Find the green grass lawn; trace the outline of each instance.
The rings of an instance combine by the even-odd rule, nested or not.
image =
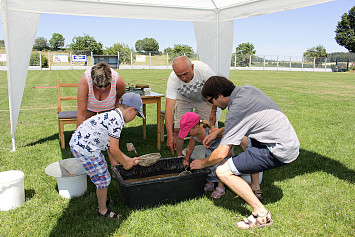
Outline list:
[[[264,203],[267,209],[271,211],[275,224],[268,228],[250,231],[236,229],[233,224],[251,213],[250,207],[230,190],[219,200],[214,200],[207,194],[201,197],[181,202],[134,210],[127,207],[119,197],[117,183],[114,179],[109,188],[109,195],[117,200],[112,209],[121,213],[124,217],[118,222],[96,218],[97,205],[94,185],[88,179],[88,189],[83,196],[68,200],[60,197],[57,191],[55,178],[46,175],[44,171],[46,166],[56,161],[73,157],[69,149],[61,150],[58,139],[58,128],[56,110],[56,88],[34,89],[39,86],[46,87],[55,86],[57,77],[66,82],[77,82],[84,71],[29,71],[16,130],[16,151],[11,153],[11,143],[6,72],[0,72],[0,124],[1,128],[0,145],[0,171],[19,170],[25,172],[25,203],[16,209],[0,213],[0,236],[256,236],[354,236],[355,208],[355,164],[354,160],[355,148],[355,74],[351,73],[278,72],[248,71],[230,71],[230,79],[237,85],[251,84],[261,89],[274,100],[288,117],[297,133],[301,144],[300,156],[295,162],[283,167],[265,172],[262,184]],[[139,117],[125,126],[120,141],[122,151],[133,157],[133,153],[126,152],[125,142],[133,142],[140,155],[157,151],[156,146],[156,110],[154,105],[147,105],[147,140],[142,140],[142,121]],[[126,82],[149,84],[153,91],[165,94],[166,85],[170,70],[119,70]],[[74,125],[66,125],[66,142],[68,143],[74,129]],[[161,153],[163,157],[172,157],[164,142]],[[221,126],[224,122],[226,111],[223,111]],[[166,108],[164,97],[162,108]]]

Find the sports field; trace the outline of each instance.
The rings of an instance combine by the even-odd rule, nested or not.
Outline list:
[[[262,184],[264,203],[267,209],[271,211],[274,225],[270,227],[251,231],[239,230],[234,227],[234,223],[249,215],[251,211],[250,207],[230,190],[219,200],[212,200],[209,193],[201,197],[173,204],[169,204],[135,210],[130,209],[119,199],[117,182],[113,180],[109,188],[109,195],[116,200],[112,209],[123,215],[119,222],[96,218],[97,204],[94,185],[88,180],[88,190],[80,197],[66,200],[58,195],[55,178],[46,175],[44,171],[47,165],[59,160],[72,157],[67,144],[66,150],[61,150],[59,145],[56,101],[56,88],[34,88],[37,87],[55,87],[57,77],[64,82],[77,82],[84,71],[29,71],[24,92],[16,133],[16,152],[11,152],[11,143],[7,83],[6,72],[0,72],[0,171],[19,170],[25,173],[25,203],[16,209],[0,213],[0,236],[355,236],[355,161],[355,73],[276,72],[266,71],[230,71],[230,79],[237,85],[251,84],[259,88],[274,100],[288,117],[298,135],[301,144],[300,157],[294,162],[281,168],[265,172]],[[124,127],[120,141],[120,147],[126,155],[133,157],[134,153],[126,151],[125,143],[133,142],[139,155],[156,152],[156,110],[154,105],[147,105],[147,138],[143,143],[142,136],[141,118],[137,118]],[[153,91],[164,94],[170,70],[143,70],[118,70],[125,81],[134,84],[149,84]],[[67,124],[65,135],[68,143],[75,127]],[[161,153],[163,158],[172,156],[164,142]],[[223,126],[226,112],[224,110],[220,125]],[[75,104],[67,104],[68,108],[75,108]],[[165,98],[161,107],[165,109]]]

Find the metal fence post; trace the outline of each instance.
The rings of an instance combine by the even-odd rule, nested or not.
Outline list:
[[[48,51],[48,65],[50,71],[51,69],[51,62],[50,55],[50,51]]]
[[[279,69],[279,64],[278,55],[277,58],[277,71],[279,70],[278,67]]]
[[[326,73],[327,63],[327,58],[325,58],[325,71]]]
[[[167,68],[167,70],[169,66],[169,62],[168,51],[166,55]]]
[[[42,70],[42,64],[41,51],[39,51],[39,60],[40,66],[40,70]]]
[[[316,58],[314,56],[313,65],[313,73],[315,70],[315,62]]]
[[[251,54],[249,57],[249,68],[251,68]]]
[[[302,70],[303,72],[304,64],[304,57],[302,57]]]
[[[151,52],[149,52],[149,69],[151,69]]]
[[[291,55],[289,58],[289,71],[291,71],[291,61],[292,63],[291,59]]]
[[[265,70],[265,56],[264,54],[263,66],[263,70]]]
[[[69,52],[70,59],[69,57],[70,65],[70,69],[73,70],[72,59],[72,51]]]
[[[131,50],[131,67],[133,70],[133,52]]]

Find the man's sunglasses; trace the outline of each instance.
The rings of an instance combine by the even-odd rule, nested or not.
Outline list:
[[[112,84],[110,83],[109,83],[103,86],[100,86],[95,83],[92,83],[98,88],[105,88],[109,86],[110,85]]]
[[[209,99],[208,100],[209,103],[213,104],[213,101],[211,100],[219,98],[218,97],[217,95],[216,97],[212,97]]]

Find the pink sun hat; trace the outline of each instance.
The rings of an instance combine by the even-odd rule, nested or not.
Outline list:
[[[183,139],[184,138],[187,136],[190,130],[191,129],[198,124],[200,120],[200,116],[197,114],[193,112],[187,112],[181,117],[180,122],[180,128],[179,137]]]

